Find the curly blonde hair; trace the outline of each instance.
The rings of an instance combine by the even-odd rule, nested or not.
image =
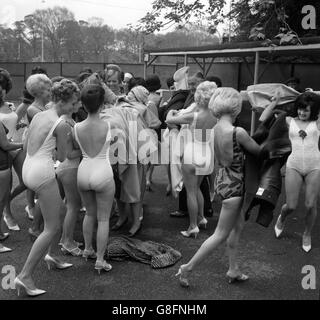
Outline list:
[[[53,84],[52,89],[52,98],[55,103],[59,102],[61,101],[65,103],[72,99],[73,95],[73,94],[77,94],[80,98],[80,90],[76,83],[68,79],[62,79],[62,80]]]
[[[29,93],[34,97],[36,97],[40,95],[44,87],[49,85],[50,87],[52,86],[52,82],[48,77],[47,75],[43,74],[36,74],[29,76],[26,82],[26,88]]]
[[[197,86],[197,88],[194,97],[195,102],[199,105],[197,106],[202,106],[207,107],[210,100],[212,96],[217,88],[217,85],[213,82],[205,81],[201,83]]]
[[[222,87],[216,89],[209,102],[209,107],[213,112],[214,116],[218,118],[225,114],[230,114],[234,118],[241,112],[242,104],[242,97],[238,91],[230,87]]]

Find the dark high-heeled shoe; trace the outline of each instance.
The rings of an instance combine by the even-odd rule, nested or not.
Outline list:
[[[126,217],[126,218],[122,223],[118,223],[118,222],[110,228],[112,229],[110,230],[114,231],[118,230],[124,226],[128,221],[128,217]]]

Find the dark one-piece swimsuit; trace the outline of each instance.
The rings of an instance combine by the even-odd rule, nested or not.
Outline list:
[[[230,166],[226,167],[222,166],[219,162],[218,172],[215,179],[215,194],[224,200],[234,197],[239,197],[243,196],[244,190],[244,156],[243,151],[241,147],[238,143],[236,137],[236,127],[233,130],[233,160]]]

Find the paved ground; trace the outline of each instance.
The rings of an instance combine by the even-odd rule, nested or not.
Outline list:
[[[85,262],[84,259],[67,256],[66,260],[73,263],[74,267],[64,271],[48,271],[44,262],[40,263],[35,274],[36,284],[41,288],[47,290],[47,294],[35,299],[93,299],[116,300],[132,299],[137,300],[153,299],[168,300],[181,299],[185,300],[194,299],[237,299],[241,300],[250,299],[319,299],[320,279],[320,235],[319,231],[320,223],[318,218],[314,231],[312,251],[307,254],[301,250],[301,236],[303,229],[303,197],[295,215],[288,218],[287,227],[283,237],[279,240],[275,239],[273,232],[273,225],[266,229],[255,223],[255,213],[245,227],[241,241],[239,256],[244,272],[250,276],[250,280],[246,283],[230,285],[226,282],[225,275],[227,268],[227,259],[225,247],[221,247],[194,272],[191,279],[191,287],[187,289],[180,287],[174,275],[177,271],[180,264],[186,262],[195,252],[206,238],[213,232],[217,222],[219,208],[219,204],[214,204],[214,217],[210,218],[207,230],[201,232],[196,240],[183,238],[179,232],[187,227],[189,221],[185,218],[169,218],[169,211],[177,209],[177,200],[165,196],[165,169],[156,167],[154,178],[154,192],[147,193],[145,200],[145,217],[139,239],[165,243],[181,251],[184,258],[174,266],[169,268],[156,270],[147,265],[132,261],[112,262],[113,270],[109,273],[104,273],[99,276],[93,269],[93,262]],[[13,205],[14,212],[22,229],[20,232],[12,232],[10,238],[4,244],[15,250],[8,254],[0,254],[0,271],[4,265],[14,265],[19,272],[24,262],[31,246],[27,233],[29,222],[24,214],[25,196],[21,195]],[[318,281],[316,290],[303,290],[301,283],[303,276],[301,270],[304,265],[312,265],[316,267]],[[14,290],[0,290],[0,299],[28,299],[27,297],[17,298]],[[81,241],[81,219],[78,220],[76,239]],[[119,234],[121,232],[112,232],[110,236]],[[283,197],[279,202],[279,206],[283,203]],[[129,229],[124,227],[123,233]]]

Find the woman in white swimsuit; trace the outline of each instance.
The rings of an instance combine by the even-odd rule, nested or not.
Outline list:
[[[81,104],[79,102],[72,111],[68,114],[61,116],[65,122],[69,125],[70,129],[67,146],[67,158],[57,167],[56,172],[59,181],[61,182],[65,196],[65,201],[67,209],[66,216],[64,220],[63,232],[61,240],[62,248],[61,250],[66,253],[76,256],[80,256],[83,252],[79,247],[79,243],[74,240],[74,232],[76,223],[81,207],[81,198],[77,186],[77,175],[81,154],[81,150],[74,145],[73,140],[74,127],[76,123],[72,118],[72,113],[77,113]]]
[[[47,105],[48,106],[51,99],[51,91],[52,83],[50,79],[44,74],[36,74],[29,77],[26,82],[26,89],[34,98],[34,100],[27,110],[27,120],[29,125],[33,118],[37,113],[42,112],[48,109]],[[33,218],[32,226],[28,230],[29,235],[33,238],[36,238],[41,232],[41,226],[43,221],[39,205],[39,203],[35,203],[35,192],[31,190],[27,189],[27,200],[28,204],[27,208],[29,212],[28,216]],[[25,139],[28,131],[27,127],[24,133],[23,142]]]
[[[110,125],[100,118],[99,114],[103,107],[105,91],[101,85],[86,85],[81,92],[81,100],[88,114],[87,119],[79,123],[74,126],[74,133],[75,139],[82,152],[83,158],[78,169],[78,186],[83,203],[86,208],[86,214],[83,223],[83,232],[85,243],[85,249],[82,257],[96,259],[95,268],[100,274],[101,270],[110,271],[113,267],[104,260],[109,234],[109,220],[115,192],[115,187],[112,168],[109,159],[109,154],[111,139],[111,132]],[[97,237],[96,235],[97,252],[95,253],[92,245],[93,231],[96,221],[98,222]]]
[[[289,136],[292,146],[292,152],[287,160],[285,180],[286,198],[286,202],[282,207],[281,212],[275,225],[275,234],[278,239],[283,231],[286,217],[296,209],[299,199],[299,194],[304,181],[305,187],[305,205],[306,209],[305,228],[302,238],[302,249],[308,253],[311,249],[311,234],[317,215],[317,199],[320,188],[320,154],[318,145],[320,134],[320,121],[318,117],[320,109],[320,96],[311,92],[306,92],[297,97],[294,105],[296,116],[286,118],[287,124],[289,128]],[[273,110],[277,104],[279,98],[275,97],[274,102],[269,105],[264,111],[260,118],[260,122],[269,118]]]
[[[53,251],[57,246],[61,236],[62,214],[62,210],[63,205],[55,175],[53,155],[56,149],[56,158],[61,162],[65,161],[67,149],[67,138],[71,128],[62,120],[61,115],[69,113],[79,101],[79,90],[76,84],[69,80],[66,79],[54,84],[52,88],[52,97],[54,104],[52,108],[46,111],[41,112],[35,115],[30,125],[26,142],[27,150],[27,155],[23,167],[23,180],[26,186],[37,193],[41,211],[44,221],[44,230],[35,241],[32,247],[26,262],[21,272],[16,278],[14,282],[19,295],[21,288],[25,290],[28,295],[33,296],[39,295],[46,292],[36,288],[32,277],[36,267],[42,257],[45,255],[44,259],[49,268],[65,269],[71,267],[72,264],[61,262],[58,258],[53,256]]]
[[[9,103],[5,101],[6,94],[10,91],[12,87],[12,83],[10,75],[5,69],[0,68],[0,81],[2,89],[0,93],[0,120],[5,126],[8,130],[7,137],[10,141],[14,141],[17,136],[17,132],[16,128],[18,120],[18,116],[14,109],[14,105]],[[20,194],[25,188],[22,181],[22,168],[24,156],[22,150],[10,150],[10,156],[12,160],[12,165],[16,172],[19,179],[19,184],[14,191],[15,195]],[[10,195],[4,214],[4,220],[10,230],[19,231],[20,229],[12,214],[10,206]]]
[[[189,124],[191,139],[185,144],[182,167],[183,180],[187,193],[187,200],[189,216],[189,228],[185,231],[180,231],[184,237],[197,236],[199,232],[199,227],[206,227],[207,220],[204,216],[204,202],[200,186],[204,176],[211,174],[213,171],[213,144],[212,129],[216,123],[216,120],[208,106],[210,99],[217,87],[215,83],[206,81],[199,85],[195,93],[195,102],[197,106],[194,112],[187,113],[182,115],[173,110],[168,113],[166,123],[172,125]]]

